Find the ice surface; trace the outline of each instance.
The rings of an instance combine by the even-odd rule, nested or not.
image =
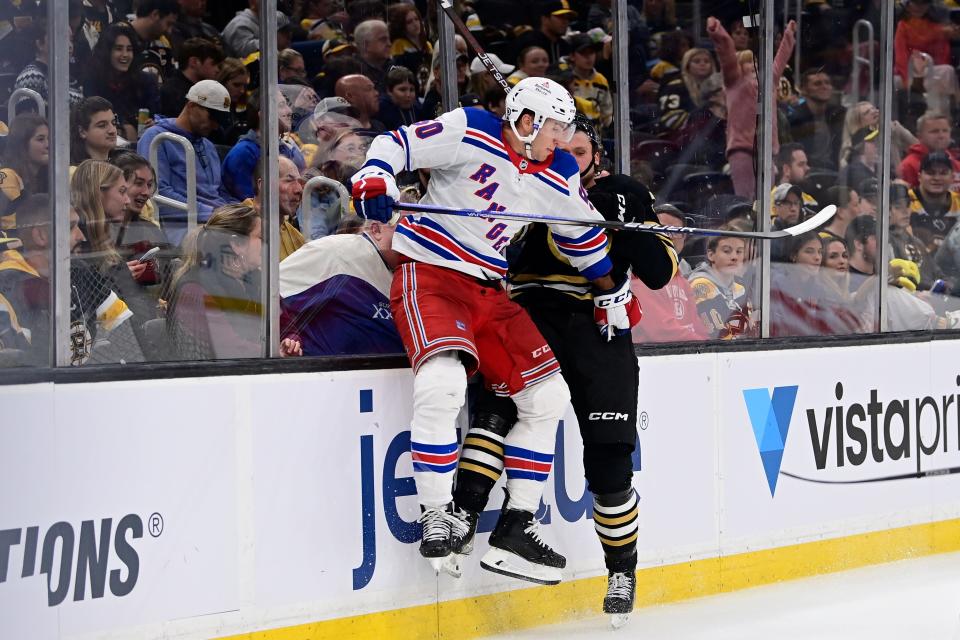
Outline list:
[[[960,552],[931,556],[766,586],[694,600],[635,610],[625,628],[611,630],[607,616],[497,636],[502,639],[529,640],[603,639],[608,640],[892,640],[960,640]]]

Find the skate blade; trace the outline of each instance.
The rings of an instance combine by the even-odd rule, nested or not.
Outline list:
[[[457,553],[453,553],[443,559],[442,570],[449,575],[455,578],[460,578],[462,574],[461,558]]]
[[[443,557],[432,557],[426,558],[434,570],[435,573],[438,574],[444,569],[444,565],[446,561],[449,556]]]
[[[481,559],[481,567],[489,571],[503,575],[543,585],[554,585],[561,582],[562,575],[559,569],[533,563],[511,552],[496,548],[491,548]]]
[[[630,614],[610,614],[610,625],[613,630],[619,629],[623,627],[628,623]]]

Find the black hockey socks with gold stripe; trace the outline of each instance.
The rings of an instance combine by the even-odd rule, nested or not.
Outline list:
[[[594,507],[593,516],[595,529],[600,540],[605,556],[606,565],[609,571],[621,572],[634,570],[637,563],[636,545],[638,537],[638,496],[631,486],[627,491],[610,494],[594,495]]]
[[[484,511],[490,493],[503,471],[504,465],[504,441],[506,436],[516,419],[512,402],[507,399],[509,406],[514,412],[513,416],[504,416],[495,411],[481,410],[476,414],[468,434],[464,440],[458,465],[453,495],[455,504],[460,508],[475,512]]]

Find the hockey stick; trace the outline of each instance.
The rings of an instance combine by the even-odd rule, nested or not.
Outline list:
[[[790,478],[812,483],[837,485],[842,484],[859,484],[881,482],[908,479],[916,479],[949,475],[960,473],[960,466],[951,467],[900,474],[884,476],[874,478],[855,480],[824,480],[804,477],[784,471],[779,472],[783,475]]]
[[[453,0],[439,0],[439,4],[461,35],[474,50],[483,65],[487,70],[508,94],[511,88],[504,77],[489,58],[484,50],[477,40],[469,30],[454,9]]]
[[[395,210],[488,219],[504,219],[535,223],[593,226],[616,230],[624,230],[657,233],[677,233],[691,235],[730,237],[764,240],[773,240],[796,236],[813,230],[825,224],[836,213],[836,206],[830,204],[814,216],[799,224],[785,229],[766,232],[758,232],[665,225],[649,223],[597,220],[573,219],[559,216],[501,211],[466,209],[455,209],[420,203],[409,203],[395,202],[393,206]]]

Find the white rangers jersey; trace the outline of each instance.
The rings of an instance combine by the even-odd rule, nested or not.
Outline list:
[[[479,108],[460,108],[444,114],[435,120],[421,122],[378,136],[369,149],[366,162],[352,181],[367,177],[425,168],[433,169],[423,203],[447,207],[559,215],[571,218],[604,220],[591,204],[581,185],[576,161],[568,153],[558,150],[542,163],[531,162],[516,154],[502,139],[502,122],[496,115]],[[392,248],[414,260],[456,270],[481,279],[503,279],[508,265],[501,251],[514,235],[528,222],[421,214],[402,218],[394,236]],[[606,236],[601,228],[569,225],[551,225],[551,232],[557,247],[586,278],[595,279],[608,273],[611,267]]]

